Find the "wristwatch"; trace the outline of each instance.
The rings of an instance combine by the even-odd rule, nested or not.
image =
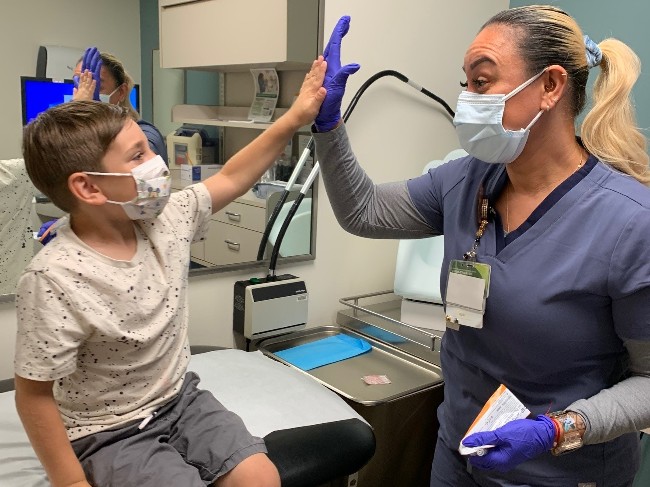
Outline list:
[[[559,424],[559,437],[550,452],[556,456],[571,452],[583,446],[583,441],[582,437],[585,430],[585,425],[584,420],[580,414],[572,411],[559,411],[548,414],[548,416]]]

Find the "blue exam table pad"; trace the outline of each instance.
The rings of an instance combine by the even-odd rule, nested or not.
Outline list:
[[[347,335],[339,334],[300,345],[273,353],[278,357],[287,362],[305,371],[347,359],[369,352],[372,348],[369,342],[361,338],[357,338]]]

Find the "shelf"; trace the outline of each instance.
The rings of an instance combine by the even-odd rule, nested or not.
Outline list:
[[[235,128],[241,128],[259,130],[265,130],[278,118],[288,110],[287,108],[275,108],[274,115],[272,121],[267,123],[247,121],[249,107],[214,106],[204,105],[175,105],[172,109],[172,121],[183,123]],[[310,129],[306,127],[307,132]]]

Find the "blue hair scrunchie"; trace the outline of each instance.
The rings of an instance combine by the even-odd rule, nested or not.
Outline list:
[[[590,39],[588,35],[583,35],[584,42],[586,49],[586,55],[588,68],[590,69],[600,64],[602,59],[602,52],[600,48],[594,41]]]

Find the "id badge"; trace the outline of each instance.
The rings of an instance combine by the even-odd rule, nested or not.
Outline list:
[[[446,322],[448,327],[457,330],[459,325],[482,328],[486,301],[489,294],[490,273],[491,268],[488,264],[463,260],[452,260],[450,264],[447,283],[446,302]]]

